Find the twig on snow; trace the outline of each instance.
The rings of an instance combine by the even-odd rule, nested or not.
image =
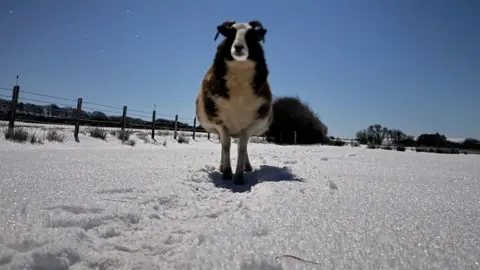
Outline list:
[[[293,255],[288,255],[289,254],[285,255],[281,255],[274,258],[277,259],[278,259],[282,257],[287,257],[295,259],[301,261],[308,263],[319,265],[320,265],[320,263],[312,261],[305,260],[300,258]]]

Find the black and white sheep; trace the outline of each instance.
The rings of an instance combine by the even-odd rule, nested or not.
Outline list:
[[[267,31],[259,21],[251,21],[247,23],[237,23],[233,21],[227,21],[217,27],[218,32],[213,40],[217,40],[219,33],[226,38],[218,45],[213,62],[203,78],[196,100],[196,115],[202,127],[208,132],[218,134],[221,144],[221,154],[220,171],[223,175],[223,180],[233,180],[236,185],[244,184],[244,171],[251,171],[252,167],[248,157],[247,144],[252,135],[261,135],[267,130],[273,120],[272,105],[272,94],[268,79],[269,72],[266,61],[263,46],[264,38]],[[230,160],[231,137],[238,138],[238,154],[236,170],[233,176]]]

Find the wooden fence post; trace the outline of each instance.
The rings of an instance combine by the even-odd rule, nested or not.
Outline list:
[[[83,102],[82,98],[78,98],[77,102],[76,115],[75,128],[74,133],[74,137],[76,142],[79,142],[79,137],[78,139],[79,133],[80,121],[82,109],[82,102]]]
[[[196,128],[196,117],[194,117],[193,126],[193,136],[192,134],[193,140],[195,140]]]
[[[210,132],[207,132],[207,137],[209,141],[210,139]]]
[[[178,115],[177,113],[175,117],[174,130],[174,139],[177,139],[177,135],[178,121]]]
[[[19,94],[19,89],[20,89],[18,85],[14,86],[13,89],[12,98],[10,110],[9,128],[9,132],[13,132],[15,119],[16,117],[16,110],[18,102]]]
[[[294,145],[298,144],[297,143],[297,133],[298,132],[294,131]]]
[[[123,106],[123,112],[121,122],[121,131],[124,132],[126,124],[127,107],[128,106],[125,106],[127,105]]]
[[[152,115],[152,128],[151,137],[154,141],[155,139],[155,129],[156,113],[156,109],[154,108]]]

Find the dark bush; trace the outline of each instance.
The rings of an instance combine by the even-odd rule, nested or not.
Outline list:
[[[472,138],[466,138],[462,144],[462,147],[466,149],[476,150],[480,150],[480,141],[476,139]]]
[[[460,150],[455,148],[451,148],[450,151],[451,154],[460,154]]]
[[[51,142],[54,141],[60,142],[60,143],[64,142],[67,138],[67,136],[63,133],[53,129],[54,130],[50,130],[47,132],[46,139]]]
[[[332,145],[337,146],[345,146],[346,144],[347,143],[339,139],[335,139],[337,140],[334,140]]]
[[[16,127],[12,129],[8,128],[4,129],[3,133],[6,140],[9,140],[14,142],[23,143],[27,142],[29,135],[28,131],[25,129],[21,127]]]
[[[404,146],[396,146],[395,150],[396,148],[396,151],[406,151],[406,147]]]
[[[368,144],[367,147],[369,149],[376,149],[377,148],[376,145],[372,144]]]
[[[136,134],[138,138],[144,141],[144,143],[150,143],[151,141],[148,133],[146,132],[140,132]]]
[[[125,130],[121,130],[116,134],[117,136],[117,138],[123,142],[130,140],[130,135],[133,133],[130,131]]]
[[[435,153],[446,154],[460,154],[460,151],[458,149],[452,148],[435,148],[437,149],[432,149]]]
[[[329,138],[328,137],[324,144],[332,146],[345,146],[346,144],[346,142],[342,141],[343,140],[336,138],[338,139],[333,139],[333,140]]]
[[[177,140],[179,144],[180,143],[184,143],[188,144],[189,142],[189,138],[182,134],[180,135],[179,135]]]
[[[127,145],[132,146],[132,147],[136,145],[136,141],[132,139],[130,139],[122,141],[123,144]]]
[[[30,143],[33,144],[43,144],[43,138],[37,135],[37,133],[32,133],[30,137]]]
[[[294,132],[296,132],[296,144],[316,144],[320,143],[324,144],[327,140],[328,128],[321,122],[319,118],[310,108],[307,104],[301,101],[299,97],[280,97],[275,99],[273,107],[273,121],[269,129],[266,133],[267,141],[279,144],[294,144]]]
[[[420,147],[416,147],[415,150],[417,152],[426,152],[430,153],[447,154],[460,154],[460,150],[456,148],[446,148],[448,147],[440,148],[435,148],[431,147],[431,148]]]
[[[394,149],[390,146],[383,146],[382,149],[385,150],[392,150]]]
[[[103,139],[101,140],[106,140],[107,135],[107,131],[103,129],[101,129],[97,127],[94,128],[89,131],[91,137],[96,138]]]

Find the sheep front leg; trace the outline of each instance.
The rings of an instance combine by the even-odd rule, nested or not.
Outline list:
[[[238,149],[238,153],[237,164],[235,174],[233,177],[234,184],[237,185],[243,185],[245,184],[244,177],[244,167],[247,163],[246,164],[247,158],[247,149],[248,137],[246,133],[247,132],[241,132],[243,133],[239,136]]]
[[[221,152],[220,171],[223,176],[223,180],[231,180],[232,178],[232,171],[230,159],[231,138],[230,137],[223,129],[219,134],[221,145]]]
[[[251,172],[253,169],[251,164],[249,160],[248,152],[248,148],[245,153],[245,160],[244,171],[247,172]]]

